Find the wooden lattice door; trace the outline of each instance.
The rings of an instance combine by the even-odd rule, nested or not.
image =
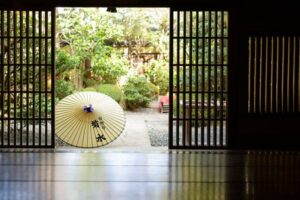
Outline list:
[[[54,80],[55,76],[54,72],[55,32],[55,9],[23,10],[18,10],[0,9],[0,47],[1,51],[0,58],[0,148],[22,147],[23,148],[46,147],[54,147]]]

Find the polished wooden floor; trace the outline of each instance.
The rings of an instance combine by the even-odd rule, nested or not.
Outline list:
[[[199,199],[209,200],[242,199],[252,200],[256,199],[271,200],[281,199],[285,200],[300,199],[300,152],[257,152],[215,151],[172,151],[168,152],[143,153],[135,152],[99,152],[95,153],[65,152],[36,152],[14,153],[4,152],[0,153],[0,200],[10,199],[14,200],[21,199],[37,200],[52,199],[74,200],[78,199],[83,200],[103,199],[120,200],[139,200],[148,199],[153,200],[176,199],[180,200]]]

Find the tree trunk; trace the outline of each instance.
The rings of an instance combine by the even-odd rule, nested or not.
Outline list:
[[[89,85],[88,84],[88,80],[91,80],[92,76],[92,72],[91,70],[92,66],[91,63],[91,59],[87,58],[86,60],[85,58],[84,69],[84,78],[83,82],[85,87],[91,86]]]

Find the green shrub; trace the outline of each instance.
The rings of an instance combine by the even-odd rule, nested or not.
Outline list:
[[[99,80],[89,79],[84,78],[83,81],[83,83],[84,87],[88,88],[92,88],[93,87],[99,83]]]
[[[97,76],[101,83],[106,84],[116,84],[121,76],[126,75],[128,71],[129,67],[129,61],[125,58],[123,57],[119,54],[115,52],[111,52],[109,56],[96,55],[93,60],[93,66],[92,71],[95,76]]]
[[[159,87],[159,94],[164,95],[168,92],[169,88],[169,70],[168,63],[164,60],[153,60],[147,65],[146,65],[143,67],[144,73],[146,77],[150,82]]]
[[[127,80],[127,82],[123,88],[124,95],[126,106],[127,108],[132,110],[139,107],[144,107],[146,106],[150,103],[152,95],[151,89],[149,85],[149,82],[143,77],[132,77]]]
[[[101,84],[103,85],[99,85],[96,89],[96,91],[104,94],[109,96],[117,102],[119,103],[121,99],[122,95],[122,91],[118,86],[111,84]]]
[[[96,92],[96,89],[92,87],[88,87],[81,90],[84,91]]]
[[[152,98],[157,97],[159,94],[159,90],[157,86],[150,82],[148,82],[148,85],[150,89],[151,95]]]
[[[56,91],[56,97],[59,99],[61,99],[73,93],[73,92],[75,88],[72,82],[67,81],[63,80],[56,80],[56,88],[55,93]]]

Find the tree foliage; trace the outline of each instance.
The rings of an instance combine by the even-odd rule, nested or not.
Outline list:
[[[159,92],[161,95],[165,95],[168,92],[169,88],[169,67],[168,62],[167,62],[164,60],[155,60],[153,61],[152,61],[148,64],[144,66],[144,70],[145,76],[150,82],[159,87]]]
[[[118,9],[118,13],[110,13],[100,8],[65,8],[58,10],[57,23],[57,40],[60,46],[56,53],[57,79],[70,80],[69,74],[73,70],[80,74],[83,83],[82,87],[95,87],[100,84],[117,84],[120,78],[127,73],[130,66],[129,60],[132,53],[138,56],[142,53],[148,52],[166,54],[168,50],[168,36],[169,32],[168,13],[168,9],[158,9],[128,8]],[[159,65],[148,79],[152,83],[166,91],[168,78],[163,71],[168,69],[163,68]],[[165,64],[167,65],[166,56],[163,56]]]
[[[125,8],[123,9],[119,9],[118,14],[113,20],[113,24],[120,24],[123,26],[119,27],[121,31],[121,36],[117,42],[122,42],[129,47],[129,51],[135,51],[135,53],[139,53],[143,51],[143,47],[151,47],[152,52],[166,53],[168,52],[169,32],[169,26],[168,9],[160,9],[150,8],[146,9],[142,8]]]
[[[75,62],[67,64],[69,68],[66,68],[64,63],[58,63],[62,65],[57,65],[57,68],[61,70],[78,68],[81,73],[83,80],[83,87],[91,86],[95,81],[103,83],[116,83],[120,76],[126,74],[128,66],[128,62],[122,58],[122,54],[116,51],[104,42],[108,39],[116,39],[120,37],[119,29],[112,29],[113,24],[108,13],[102,11],[97,8],[95,9],[77,8],[65,9],[59,10],[58,15],[58,39],[61,46],[66,46],[63,51],[66,55],[61,58],[67,58],[71,57],[80,62],[76,62],[76,68],[72,64]],[[94,82],[90,80],[95,80]]]

